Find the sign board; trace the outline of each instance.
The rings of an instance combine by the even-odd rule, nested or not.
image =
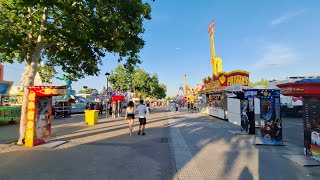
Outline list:
[[[0,107],[0,121],[3,120],[14,120],[19,117],[20,117],[21,113],[21,107],[19,106],[4,106]]]
[[[314,159],[320,161],[320,110],[319,112],[320,106],[320,100],[317,98],[304,98],[304,106],[303,104],[304,110],[303,118],[304,120],[304,151],[305,155],[309,156]]]
[[[209,90],[224,90],[226,86],[238,85],[243,86],[248,86],[249,82],[249,72],[244,71],[240,70],[236,70],[228,73],[224,72],[219,73],[218,75],[212,78],[210,77],[204,79],[204,89],[208,91]]]
[[[9,81],[1,81],[0,84],[0,94],[9,94],[9,92],[12,86],[13,82]]]

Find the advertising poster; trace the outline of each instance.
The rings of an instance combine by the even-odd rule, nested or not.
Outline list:
[[[240,100],[241,116],[241,130],[244,132],[248,133],[249,127],[249,120],[247,115],[248,107],[248,100],[244,99]]]
[[[282,128],[280,114],[280,99],[278,98],[263,98],[260,100],[261,118],[261,139],[264,144],[275,145],[281,145],[283,144],[282,135]]]
[[[255,119],[254,104],[254,98],[250,97],[248,99],[248,109],[247,114],[249,122],[249,134],[255,134]]]
[[[36,109],[35,128],[36,126],[35,133],[35,139],[49,140],[48,138],[50,137],[51,133],[52,112],[52,97],[38,97],[36,101]]]
[[[320,106],[320,100],[315,98],[304,98],[304,118],[303,116],[304,122],[304,151],[305,155],[309,156],[314,159],[320,161],[320,110],[319,112]]]

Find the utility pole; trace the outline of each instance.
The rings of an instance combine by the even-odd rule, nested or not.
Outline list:
[[[108,109],[109,105],[110,101],[109,103],[110,100],[109,95],[108,80],[108,78],[110,74],[111,73],[106,72],[105,74],[107,79],[107,91],[106,89],[107,93],[106,100],[107,100],[106,105],[106,116],[108,119],[108,115],[109,113],[108,111],[109,107]]]

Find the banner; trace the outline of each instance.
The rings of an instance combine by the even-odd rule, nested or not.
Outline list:
[[[264,144],[277,145],[281,145],[283,144],[282,135],[282,124],[280,116],[280,99],[278,98],[266,98],[264,99],[260,99],[261,119],[261,139]]]
[[[19,119],[21,114],[21,107],[19,106],[4,106],[0,107],[0,121],[3,120],[7,121],[8,120],[12,120],[14,121]]]
[[[246,99],[241,99],[240,102],[241,122],[241,127],[242,131],[246,132],[247,133],[248,133],[249,127],[249,120],[247,115],[248,107],[248,100]]]
[[[244,71],[240,70],[236,70],[228,73],[224,72],[220,72],[217,76],[213,77],[208,77],[204,79],[203,78],[204,85],[204,89],[202,89],[202,91],[219,90],[225,90],[226,88],[226,86],[237,85],[248,86],[249,82],[249,72]]]
[[[38,97],[36,101],[36,109],[35,128],[35,139],[47,141],[51,134],[51,130],[52,114],[52,97]]]
[[[305,97],[304,100],[304,106],[303,104],[304,110],[304,117],[303,115],[304,123],[304,151],[305,155],[309,156],[314,159],[320,161],[320,110],[319,112],[320,106],[320,100],[315,98],[309,98]]]

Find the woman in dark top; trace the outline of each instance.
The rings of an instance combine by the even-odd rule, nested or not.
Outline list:
[[[134,120],[134,111],[135,113],[134,107],[134,103],[131,101],[130,101],[127,108],[126,109],[125,120],[129,121],[128,122],[129,128],[129,135],[133,134],[132,133],[133,126]]]

